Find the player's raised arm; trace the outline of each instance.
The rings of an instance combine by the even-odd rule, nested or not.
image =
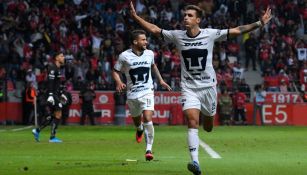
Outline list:
[[[163,79],[156,65],[157,64],[153,64],[152,66],[152,70],[155,74],[157,78],[160,85],[165,88],[169,91],[173,90],[172,89]]]
[[[271,19],[272,18],[271,13],[271,9],[268,7],[265,12],[263,16],[262,16],[260,20],[254,23],[241,26],[240,26],[233,28],[229,29],[229,35],[230,37],[234,37],[240,35],[254,30],[258,28],[262,27],[268,23]]]
[[[153,24],[146,21],[136,14],[136,12],[134,8],[134,6],[131,0],[130,5],[130,14],[133,20],[137,22],[140,25],[147,31],[151,33],[157,37],[160,37],[161,32],[161,28],[160,28],[157,26]]]

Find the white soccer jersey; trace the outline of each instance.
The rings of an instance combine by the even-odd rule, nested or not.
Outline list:
[[[216,85],[217,81],[215,72],[212,63],[213,47],[215,41],[221,41],[227,39],[228,29],[221,30],[215,29],[211,29],[207,28],[205,29],[200,29],[200,33],[195,37],[189,37],[186,30],[172,30],[170,31],[166,30],[162,30],[162,35],[165,41],[169,42],[173,42],[177,47],[179,49],[181,61],[181,86],[184,88],[196,88],[211,87]]]
[[[144,50],[143,54],[139,56],[136,55],[132,50],[133,49],[128,49],[120,54],[117,62],[114,66],[114,69],[123,73],[124,73],[127,79],[127,98],[130,99],[136,99],[141,97],[147,94],[153,93],[153,82],[151,72],[151,67],[154,63],[154,53],[150,50]]]

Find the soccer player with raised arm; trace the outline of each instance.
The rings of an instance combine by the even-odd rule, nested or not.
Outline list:
[[[63,103],[66,103],[68,99],[62,92],[61,85],[61,79],[62,77],[60,69],[65,63],[65,58],[63,53],[62,52],[58,52],[54,54],[54,61],[48,68],[47,85],[47,91],[48,95],[46,100],[47,102],[46,109],[44,109],[46,114],[45,119],[37,128],[36,128],[32,130],[32,132],[36,141],[39,141],[39,138],[41,130],[50,124],[51,124],[51,133],[50,137],[49,142],[55,143],[59,143],[63,141],[56,137],[56,131],[59,124],[61,120]]]
[[[136,140],[139,144],[141,142],[143,135],[143,130],[145,136],[146,146],[145,159],[149,161],[153,159],[152,148],[153,143],[154,139],[154,129],[152,119],[154,108],[154,97],[153,82],[151,72],[153,70],[159,82],[162,86],[168,90],[171,90],[171,87],[166,83],[165,83],[160,74],[159,71],[154,62],[154,55],[153,51],[146,49],[147,43],[146,34],[144,30],[134,30],[131,34],[131,48],[125,51],[120,54],[117,62],[114,66],[113,70],[112,75],[116,83],[116,91],[121,92],[127,88],[127,103],[135,125],[137,129],[136,134]],[[120,77],[120,73],[124,73],[127,79],[127,85],[123,83]],[[144,123],[142,123],[142,115]]]
[[[182,102],[184,115],[188,120],[188,146],[192,161],[187,166],[188,170],[195,175],[201,175],[201,170],[199,165],[198,154],[199,141],[198,134],[199,120],[200,116],[203,116],[203,127],[206,132],[211,132],[213,128],[214,115],[216,114],[217,99],[216,82],[217,84],[216,75],[212,63],[213,46],[215,41],[221,41],[225,40],[229,37],[234,37],[254,30],[263,26],[269,22],[271,18],[271,9],[268,8],[260,20],[254,23],[233,28],[220,30],[208,28],[202,29],[199,26],[202,16],[202,10],[197,6],[193,5],[189,5],[185,7],[183,23],[185,26],[186,30],[164,30],[153,24],[146,21],[137,15],[132,2],[130,4],[130,9],[131,17],[146,30],[153,34],[159,38],[162,38],[166,41],[175,43],[180,53],[181,63],[181,70]]]

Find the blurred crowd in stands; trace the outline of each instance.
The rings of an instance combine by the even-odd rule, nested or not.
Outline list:
[[[129,47],[129,31],[139,28],[129,17],[128,0],[55,0],[51,1],[37,0],[1,0],[0,5],[0,78],[8,81],[8,85],[14,88],[17,81],[31,82],[35,88],[46,79],[46,67],[52,60],[51,56],[54,51],[61,50],[65,53],[66,63],[63,80],[66,80],[66,87],[70,90],[80,90],[85,83],[92,82],[96,85],[96,90],[114,90],[114,83],[111,77],[111,70],[119,54]],[[256,71],[262,74],[266,91],[307,91],[307,45],[306,41],[307,19],[307,3],[303,0],[206,0],[213,8],[206,11],[200,26],[220,29],[233,27],[257,21],[262,12],[269,6],[272,8],[273,18],[269,24],[253,33],[234,39],[230,38],[227,42],[217,43],[214,49],[213,64],[217,72],[218,84],[219,89],[226,89],[232,92],[238,91],[246,93],[246,97],[250,97],[250,86],[245,82],[244,71]],[[184,5],[193,3],[197,5],[197,0],[134,0],[137,13],[148,20],[165,29],[183,29],[182,20]],[[180,90],[180,60],[178,51],[173,44],[166,44],[152,36],[148,36],[149,43],[148,48],[153,50],[155,54],[155,61],[164,79],[171,85],[174,90]],[[155,84],[156,90],[164,90],[156,84]]]

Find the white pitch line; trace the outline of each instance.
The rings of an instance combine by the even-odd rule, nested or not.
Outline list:
[[[12,131],[14,131],[12,132],[24,130],[34,127],[32,126],[28,126],[26,127],[14,129],[10,130]]]
[[[207,144],[201,140],[199,138],[199,143],[200,145],[205,151],[206,152],[213,158],[216,159],[221,159],[222,157],[216,152]]]

